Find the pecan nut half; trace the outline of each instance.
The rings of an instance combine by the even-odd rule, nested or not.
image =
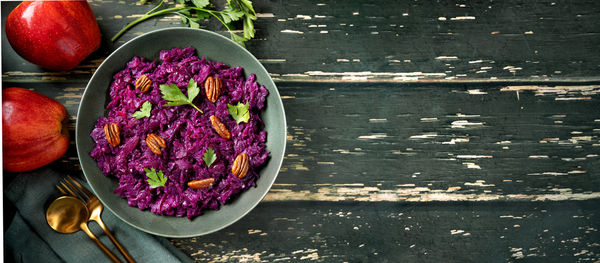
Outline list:
[[[151,133],[147,135],[146,140],[145,140],[147,145],[153,153],[159,155],[162,153],[161,148],[166,148],[166,145],[164,139],[157,135],[152,133]]]
[[[208,178],[206,179],[198,180],[194,180],[190,181],[187,183],[188,187],[195,189],[203,189],[211,187],[214,181],[214,178]]]
[[[246,175],[249,168],[249,158],[248,154],[244,153],[240,153],[235,159],[232,166],[232,173],[240,178],[244,178]]]
[[[106,138],[109,144],[113,147],[115,147],[119,145],[121,141],[120,137],[120,133],[118,125],[115,123],[111,123],[109,124],[105,124],[104,126],[104,130]]]
[[[150,89],[152,82],[146,75],[142,75],[136,80],[134,85],[136,89],[140,89],[141,92],[144,93],[148,91]]]
[[[225,139],[229,140],[231,137],[231,135],[229,131],[225,125],[219,120],[219,118],[214,115],[213,114],[210,118],[211,123],[213,127],[220,136]]]
[[[222,82],[219,77],[214,76],[216,77],[209,76],[205,81],[204,86],[207,99],[212,102],[216,102],[221,93],[222,86]]]

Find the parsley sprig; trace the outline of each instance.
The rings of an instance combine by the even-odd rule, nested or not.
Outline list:
[[[239,122],[244,122],[248,123],[250,116],[249,109],[249,105],[248,100],[244,105],[240,102],[236,105],[227,104],[228,111],[232,117],[233,118],[235,119],[237,124],[241,123]]]
[[[217,158],[215,151],[211,148],[208,148],[205,152],[203,156],[203,159],[208,168],[210,166]]]
[[[146,117],[150,117],[151,115],[152,104],[148,101],[145,101],[141,106],[140,110],[137,111],[132,114],[132,117],[139,119]]]
[[[171,84],[169,85],[165,84],[161,84],[160,87],[161,94],[163,95],[162,98],[170,102],[163,105],[163,107],[171,106],[188,105],[192,106],[201,113],[204,112],[195,105],[193,103],[194,98],[199,94],[200,90],[197,85],[197,84],[192,77],[188,82],[187,90],[188,96],[184,95],[180,88],[175,84]]]
[[[178,6],[162,9],[160,9],[165,0],[161,0],[159,4],[141,17],[131,22],[118,32],[111,40],[113,42],[128,30],[139,23],[156,16],[169,15],[178,14],[182,19],[182,24],[194,28],[200,28],[199,21],[203,20],[212,16],[221,22],[230,34],[231,39],[242,46],[244,46],[244,42],[254,37],[254,22],[257,18],[256,13],[250,0],[227,0],[227,6],[221,11],[210,9],[210,4],[209,0],[176,0]],[[243,34],[238,36],[232,23],[236,21],[241,21],[243,26]],[[141,3],[145,3],[147,0],[141,0]]]
[[[148,179],[147,180],[147,181],[151,188],[155,188],[163,186],[165,186],[167,179],[164,175],[162,171],[157,171],[153,168],[149,169],[148,168],[144,168],[144,170]]]

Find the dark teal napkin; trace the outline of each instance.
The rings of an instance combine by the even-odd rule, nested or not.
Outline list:
[[[70,234],[62,234],[54,231],[47,223],[45,217],[45,210],[52,201],[60,195],[55,186],[63,176],[48,168],[43,168],[31,173],[20,174],[4,189],[5,195],[17,208],[16,214],[10,225],[5,231],[5,256],[7,261],[24,262],[111,262],[108,258],[92,240],[82,231]],[[167,239],[143,232],[118,219],[112,212],[105,208],[102,214],[102,219],[115,237],[126,249],[137,262],[193,262],[189,257],[177,249]],[[112,252],[124,262],[124,258],[101,229],[95,222],[90,222],[89,226],[92,231]]]

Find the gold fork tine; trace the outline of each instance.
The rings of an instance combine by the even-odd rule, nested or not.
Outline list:
[[[69,195],[67,192],[58,185],[56,185],[56,187],[61,193],[65,195]]]
[[[76,180],[71,177],[72,176],[66,176],[81,190],[83,190],[87,196],[91,198],[93,195],[94,194],[87,189],[87,188],[82,185]]]
[[[73,192],[65,183],[61,181],[60,183],[64,189],[67,189],[65,190],[69,192],[68,193],[74,197],[77,197],[78,199],[78,195]]]
[[[84,194],[83,191],[82,191],[67,179],[64,179],[65,182],[76,192],[80,199],[81,199],[85,202],[87,202],[88,198],[87,195]]]

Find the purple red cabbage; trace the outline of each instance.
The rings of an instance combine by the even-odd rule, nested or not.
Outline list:
[[[95,144],[90,156],[94,158],[103,174],[114,177],[118,180],[118,186],[113,192],[128,201],[129,205],[161,215],[192,218],[202,214],[205,209],[217,210],[237,195],[256,185],[259,175],[259,170],[266,162],[269,154],[266,150],[266,133],[263,129],[264,124],[259,115],[264,106],[268,91],[265,87],[257,83],[255,74],[250,74],[246,79],[242,67],[231,67],[225,64],[197,56],[193,47],[160,51],[159,61],[150,61],[142,57],[134,57],[127,63],[125,68],[114,75],[110,90],[106,116],[100,117],[91,133]],[[159,84],[176,84],[185,95],[190,77],[196,81],[202,92],[192,102],[204,112],[201,113],[189,105],[162,107],[167,103],[160,91]],[[222,79],[222,92],[216,103],[209,102],[204,92],[203,83],[209,75]],[[236,123],[227,110],[227,104],[235,105],[239,102],[249,104],[250,118],[248,122]],[[231,167],[236,156],[244,152],[249,155],[250,166],[246,176],[241,179],[231,173]],[[148,133],[153,133],[163,138],[167,146],[160,155],[154,154],[144,142]],[[121,142],[116,148],[108,144],[103,125],[115,123],[119,126]],[[167,177],[166,185],[153,188],[147,182],[145,168],[159,170]],[[231,132],[231,140],[220,138],[208,119],[212,115],[216,115]],[[188,181],[215,178],[212,187],[205,189],[194,189],[187,186]],[[144,93],[134,87],[135,80],[145,74],[152,82],[150,90]],[[148,100],[152,105],[151,116],[139,119],[131,117]],[[211,147],[218,157],[209,168],[203,161],[204,152]]]

